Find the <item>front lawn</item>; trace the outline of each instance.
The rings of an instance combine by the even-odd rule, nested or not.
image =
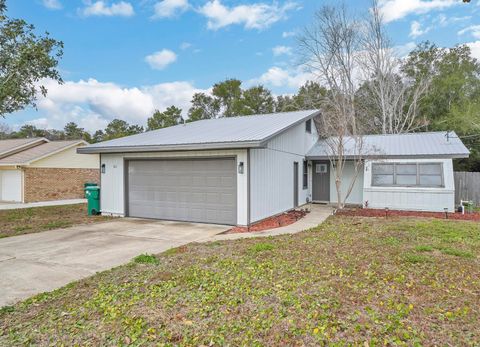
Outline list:
[[[99,222],[107,220],[107,217],[95,216],[87,216],[87,209],[86,204],[76,204],[74,205],[53,206],[41,207],[37,207],[24,209],[0,210],[0,238],[25,234],[34,233],[47,230],[70,227],[74,225]]]
[[[422,219],[391,219],[338,216],[329,218],[321,227],[296,235],[194,244],[168,251],[155,257],[143,255],[128,264],[75,283],[51,293],[42,294],[12,307],[5,307],[0,314],[0,345],[181,345],[185,346],[336,345],[440,345],[470,346],[480,345],[480,227],[478,223]]]

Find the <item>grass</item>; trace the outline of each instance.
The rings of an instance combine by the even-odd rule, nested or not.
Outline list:
[[[53,206],[28,208],[26,209],[0,210],[0,238],[19,235],[39,232],[47,230],[70,227],[74,225],[100,222],[108,219],[107,217],[97,216],[88,216],[87,211],[86,204],[74,204],[76,205]]]
[[[364,218],[336,216],[314,229],[302,233],[262,239],[248,239],[188,245],[159,255],[143,255],[125,265],[70,284],[53,292],[42,294],[0,311],[0,345],[17,346],[29,345],[204,346],[326,345],[337,346],[353,345],[480,346],[480,227],[478,223],[440,220]]]

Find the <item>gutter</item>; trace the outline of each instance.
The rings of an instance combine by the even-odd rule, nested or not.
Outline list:
[[[347,160],[351,160],[359,158],[364,159],[425,159],[453,159],[468,158],[470,154],[459,153],[454,154],[432,154],[410,155],[361,155],[355,156],[349,155],[343,157]],[[329,160],[331,157],[324,155],[306,155],[307,160]]]

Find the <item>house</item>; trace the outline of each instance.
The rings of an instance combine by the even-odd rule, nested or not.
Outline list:
[[[318,133],[313,119],[320,112],[311,110],[263,115],[202,120],[95,144],[77,149],[80,154],[100,154],[101,172],[101,209],[104,214],[158,219],[240,225],[247,225],[302,205],[312,200],[320,202],[335,202],[331,165],[322,150],[324,143],[318,141]],[[456,136],[438,150],[438,154],[414,152],[412,147],[404,148],[405,153],[386,152],[395,168],[397,161],[414,164],[416,169],[421,171],[420,180],[424,182],[423,171],[430,170],[433,176],[438,168],[431,166],[416,168],[419,162],[427,164],[433,162],[441,164],[441,184],[437,187],[406,186],[389,188],[394,191],[400,190],[429,195],[434,190],[444,193],[449,210],[453,210],[452,158],[468,155],[468,151]],[[408,202],[401,204],[391,200],[391,193],[386,186],[388,178],[378,176],[383,171],[389,172],[390,168],[376,166],[376,160],[387,166],[383,157],[366,159],[349,202],[363,205],[367,199],[370,206],[410,207]],[[371,187],[372,168],[375,172],[374,182],[386,183],[381,187]],[[413,205],[428,210],[439,207],[425,203]],[[434,138],[448,142],[442,133]],[[350,174],[347,166],[345,174]]]
[[[45,138],[28,138],[26,139],[16,139],[0,140],[0,202],[32,202],[57,200],[83,198],[83,185],[87,182],[99,182],[99,155],[78,155],[76,149],[88,145],[84,140],[62,141],[50,141]]]

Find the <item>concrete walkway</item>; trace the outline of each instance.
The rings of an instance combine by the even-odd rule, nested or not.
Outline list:
[[[24,203],[16,203],[0,202],[0,210],[22,209],[36,207],[53,206],[68,205],[84,203],[88,201],[85,199],[70,199],[68,200],[60,200],[40,202]]]
[[[310,211],[305,217],[292,224],[282,227],[263,231],[246,233],[242,233],[222,234],[211,237],[208,241],[217,240],[232,240],[245,238],[274,236],[286,234],[293,234],[316,227],[328,218],[332,214],[333,210],[331,206],[316,204],[312,204]]]

